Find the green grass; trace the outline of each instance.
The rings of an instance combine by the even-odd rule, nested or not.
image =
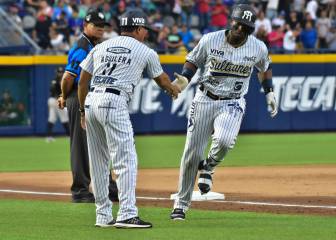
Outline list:
[[[58,202],[11,200],[0,200],[0,238],[8,240],[68,240],[79,239],[83,240],[110,239],[116,240],[121,239],[158,239],[163,240],[188,239],[199,240],[209,239],[214,240],[218,239],[233,240],[297,240],[330,240],[336,237],[336,218],[329,217],[303,216],[280,215],[249,213],[191,210],[187,213],[187,220],[183,222],[173,222],[168,219],[170,209],[160,208],[140,208],[140,216],[146,220],[150,220],[154,225],[153,229],[130,230],[110,228],[106,229],[95,228],[95,209],[94,204],[75,204]],[[117,209],[114,206],[114,217]]]
[[[237,143],[234,149],[230,151],[222,165],[229,166],[249,166],[272,165],[293,165],[316,164],[336,164],[336,150],[335,146],[336,138],[336,133],[308,133],[306,134],[243,134],[239,135]],[[69,142],[68,138],[59,138],[54,142],[49,144],[45,143],[44,138],[0,138],[0,172],[15,171],[47,171],[70,170],[69,151]],[[140,168],[174,168],[179,167],[185,141],[185,135],[178,135],[174,136],[136,136],[136,146],[138,154]]]

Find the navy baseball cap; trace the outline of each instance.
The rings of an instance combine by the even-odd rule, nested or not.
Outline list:
[[[148,19],[147,15],[140,9],[132,9],[125,12],[125,13],[120,16],[120,26],[122,27],[126,27],[139,26],[149,29],[147,30],[151,30],[151,27],[149,26]]]
[[[106,22],[105,16],[102,12],[95,10],[91,10],[93,11],[89,11],[85,17],[85,22],[89,23],[93,23],[94,25],[103,27],[104,26],[110,26],[110,23]]]

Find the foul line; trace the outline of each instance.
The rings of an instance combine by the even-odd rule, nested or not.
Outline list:
[[[209,202],[224,203],[236,204],[249,205],[267,206],[288,207],[310,208],[331,209],[336,209],[336,206],[314,205],[289,204],[281,203],[258,202],[246,201],[240,201],[218,200],[209,200]],[[0,189],[0,192],[9,193],[27,194],[34,195],[41,195],[62,196],[71,196],[71,194],[69,193],[62,193],[46,192],[26,191],[16,190],[4,189]],[[169,198],[159,197],[152,197],[138,196],[137,199],[146,200],[164,201],[171,200],[173,200]]]

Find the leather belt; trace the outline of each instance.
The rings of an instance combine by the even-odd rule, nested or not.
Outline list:
[[[106,92],[115,94],[116,95],[120,95],[120,90],[115,89],[111,88],[105,88],[104,92],[106,93]],[[95,87],[91,87],[90,90],[90,92],[93,92],[95,89]]]
[[[236,99],[240,99],[240,97],[233,98],[227,97],[221,97],[214,94],[209,91],[207,91],[205,92],[208,97],[214,100],[229,100]],[[204,86],[202,83],[199,88],[203,93],[205,90]]]

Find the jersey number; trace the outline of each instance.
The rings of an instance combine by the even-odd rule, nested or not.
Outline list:
[[[243,83],[244,82],[235,82],[234,89],[234,91],[240,91],[242,89]]]
[[[111,67],[111,63],[108,62],[102,72],[102,75],[106,75],[110,76],[115,69],[117,65],[118,64],[113,64]]]

